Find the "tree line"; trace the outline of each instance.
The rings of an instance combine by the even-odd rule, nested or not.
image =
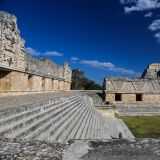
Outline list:
[[[73,69],[72,72],[72,80],[71,89],[74,90],[100,90],[102,89],[102,85],[101,87],[100,85],[95,83],[94,81],[89,79],[86,77],[85,78],[84,71],[82,71],[78,69]]]

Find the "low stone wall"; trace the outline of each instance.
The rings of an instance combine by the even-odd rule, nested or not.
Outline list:
[[[117,112],[115,108],[116,107],[109,106],[111,107],[105,106],[96,106],[96,109],[103,115],[107,117],[113,117],[111,118],[115,117],[116,112]]]
[[[117,113],[120,115],[124,115],[137,116],[142,116],[144,115],[149,116],[156,115],[160,115],[160,105],[158,104],[116,104]]]

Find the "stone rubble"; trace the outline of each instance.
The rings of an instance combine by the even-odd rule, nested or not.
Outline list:
[[[3,160],[62,160],[63,154],[66,150],[68,147],[68,145],[61,144],[57,143],[52,143],[52,144],[48,142],[33,140],[15,139],[10,139],[0,138],[0,159]]]

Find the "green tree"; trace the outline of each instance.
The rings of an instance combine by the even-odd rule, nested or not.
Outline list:
[[[100,90],[103,88],[98,84],[97,84],[92,80],[90,80],[84,76],[84,72],[78,69],[73,69],[72,72],[72,80],[71,89],[74,90]]]

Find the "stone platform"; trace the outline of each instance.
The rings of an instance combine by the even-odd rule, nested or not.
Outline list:
[[[94,141],[88,140],[73,140],[67,151],[64,155],[63,160],[159,160],[160,158],[160,139],[133,139],[127,140],[123,139],[121,140],[107,140],[103,141],[93,140]]]
[[[67,91],[58,91],[56,92],[45,92],[30,94],[32,93],[28,94],[19,95],[11,96],[0,96],[0,111],[3,110],[7,109],[8,108],[13,108],[23,105],[31,104],[44,101],[54,99],[61,97],[74,95],[78,94],[78,90],[77,92]]]
[[[13,138],[34,139],[44,141],[48,141],[53,143],[57,143],[57,142],[66,144],[71,139],[109,139],[130,138],[134,138],[134,136],[127,127],[122,120],[110,117],[107,117],[98,112],[94,106],[93,107],[92,99],[86,95],[82,95],[75,92],[66,92],[64,93],[60,92],[60,93],[27,95],[10,97],[4,97],[0,100],[2,101],[0,111],[0,136],[7,138]]]

